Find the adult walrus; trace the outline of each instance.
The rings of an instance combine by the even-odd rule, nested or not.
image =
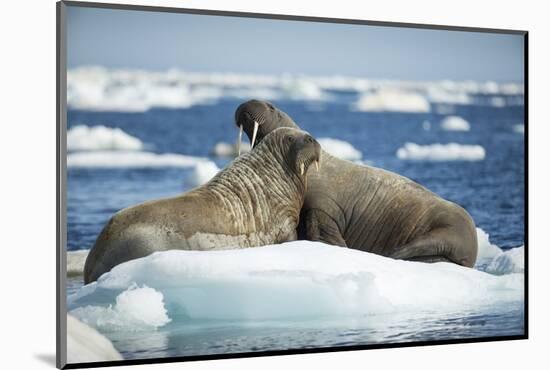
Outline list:
[[[298,233],[300,238],[353,248],[399,259],[429,262],[451,262],[470,267],[474,265],[477,255],[477,236],[473,220],[463,208],[442,198],[409,179],[382,169],[357,164],[336,158],[322,151],[321,172],[307,174],[308,187],[300,218]],[[253,146],[259,143],[272,131],[280,127],[299,127],[286,113],[267,102],[252,100],[240,105],[235,114],[235,121],[240,130],[239,139],[244,129]]]
[[[313,163],[319,164],[320,146],[308,133],[292,128],[280,128],[267,135],[255,150],[239,157],[207,183],[179,196],[147,202],[121,210],[112,217],[101,232],[87,258],[84,269],[84,280],[86,284],[96,280],[101,275],[120,263],[145,256],[157,251],[172,249],[197,250],[209,250],[250,247],[296,240],[296,230],[305,193],[307,169]]]

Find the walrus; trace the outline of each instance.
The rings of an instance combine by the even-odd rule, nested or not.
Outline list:
[[[450,262],[469,267],[474,265],[477,255],[477,238],[475,225],[470,215],[460,206],[444,199],[415,182],[400,175],[375,167],[357,164],[336,158],[322,150],[321,172],[310,171],[307,176],[308,185],[298,227],[299,238],[352,248],[398,259],[428,262]],[[235,112],[235,121],[241,136],[244,129],[251,142],[251,146],[259,145],[269,133],[281,127],[300,128],[286,113],[266,101],[251,100],[240,105]]]
[[[110,219],[99,235],[85,262],[84,279],[86,284],[94,281],[118,264],[156,252],[171,249],[194,250],[213,250],[251,247],[280,243],[297,239],[296,231],[306,187],[306,176],[311,163],[318,163],[320,156],[320,144],[305,132],[291,128],[280,128],[268,134],[254,150],[237,158],[207,183],[178,196],[147,202],[121,210]]]

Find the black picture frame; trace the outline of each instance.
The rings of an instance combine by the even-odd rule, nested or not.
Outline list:
[[[57,180],[56,187],[56,236],[57,240],[56,259],[56,329],[56,366],[61,369],[68,369],[167,363],[254,357],[365,350],[374,349],[429,346],[453,344],[523,340],[529,338],[529,240],[528,206],[529,172],[528,149],[529,127],[528,115],[529,111],[528,60],[529,32],[525,30],[482,28],[427,24],[393,22],[353,19],[346,19],[295,15],[256,13],[138,5],[72,1],[59,1],[56,5],[56,38],[57,42],[56,85],[56,176]],[[524,314],[524,335],[519,335],[410,342],[406,343],[392,343],[284,350],[160,358],[138,359],[70,364],[66,362],[67,345],[66,340],[67,318],[66,295],[66,244],[67,240],[66,187],[67,163],[66,164],[67,106],[66,76],[67,72],[67,10],[68,6],[134,11],[161,12],[248,18],[347,24],[437,30],[506,34],[522,36],[524,41],[524,123],[525,127],[524,144],[524,181],[525,185],[524,222],[525,259]]]

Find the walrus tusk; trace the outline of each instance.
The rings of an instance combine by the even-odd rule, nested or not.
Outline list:
[[[252,136],[251,147],[252,149],[254,146],[255,141],[257,133],[257,132],[259,125],[257,121],[254,121],[253,138]]]
[[[316,171],[319,172],[319,161],[317,160],[313,163],[315,163]]]
[[[237,146],[238,156],[240,156],[241,150],[241,144],[243,129],[243,125],[241,124],[239,129],[239,133],[238,137]]]
[[[304,163],[301,163],[300,166],[300,174],[303,175],[304,173],[305,168]]]

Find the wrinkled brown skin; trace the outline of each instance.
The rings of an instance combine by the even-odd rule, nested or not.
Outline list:
[[[322,150],[321,155],[321,168],[319,172],[309,171],[307,178],[307,189],[297,234],[302,239],[325,242],[329,244],[348,247],[398,259],[428,262],[450,262],[469,267],[474,265],[477,255],[477,236],[474,222],[468,213],[458,205],[443,199],[410,179],[379,168],[357,164],[336,158]],[[255,120],[259,123],[256,144],[277,127],[299,127],[288,115],[267,102],[252,99],[238,107],[235,116],[237,127],[241,125],[250,139]]]
[[[179,196],[147,202],[121,210],[110,219],[98,237],[85,262],[84,279],[86,284],[96,280],[104,273],[121,263],[148,255],[154,252],[172,249],[195,250],[212,250],[250,247],[296,240],[296,231],[305,191],[305,180],[310,164],[319,159],[320,146],[308,133],[290,128],[281,128],[269,134],[255,150],[239,157],[207,183]],[[304,163],[305,173],[300,173],[300,164]]]

